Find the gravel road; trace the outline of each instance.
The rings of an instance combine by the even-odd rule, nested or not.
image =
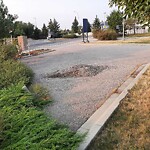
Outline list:
[[[44,54],[37,56],[30,57],[22,59],[22,61],[32,68],[36,75],[36,81],[42,83],[46,87],[47,87],[54,100],[52,103],[45,108],[45,112],[49,115],[53,117],[63,123],[68,125],[72,130],[77,130],[101,105],[105,100],[107,96],[111,93],[113,89],[120,85],[138,65],[150,62],[150,45],[134,44],[123,44],[125,45],[117,44],[119,45],[113,44],[106,45],[104,44],[99,45],[87,44],[83,44],[78,41],[76,41],[69,44],[59,46],[54,48],[56,51]],[[59,70],[64,70],[76,65],[82,65],[105,66],[109,66],[94,76],[84,77],[52,78],[46,78],[45,76]]]

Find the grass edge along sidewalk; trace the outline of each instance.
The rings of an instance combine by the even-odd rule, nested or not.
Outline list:
[[[105,127],[106,123],[112,115],[113,113],[119,105],[121,100],[127,95],[128,91],[129,90],[136,84],[141,77],[143,73],[147,70],[150,65],[150,64],[146,64],[148,65],[143,65],[139,67],[136,71],[134,71],[128,79],[118,88],[116,92],[109,97],[105,102],[90,118],[78,129],[77,133],[80,133],[85,134],[86,132],[86,136],[84,140],[80,145],[78,148],[78,150],[83,150],[87,149],[87,148],[91,143],[97,134]]]
[[[104,150],[125,149],[133,149],[131,150],[139,149],[148,150],[150,147],[150,94],[150,66],[148,69],[142,76],[136,85],[129,91],[127,95],[121,102],[119,106],[115,111],[111,118],[108,121],[103,129],[96,137],[88,148],[88,150]]]

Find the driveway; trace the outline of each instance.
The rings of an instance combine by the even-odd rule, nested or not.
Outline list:
[[[73,41],[68,44],[63,44],[59,46],[49,47],[55,50],[55,51],[37,56],[30,57],[22,59],[22,61],[32,68],[35,73],[37,82],[41,82],[45,87],[47,87],[54,100],[52,103],[45,108],[45,112],[50,116],[52,116],[57,120],[63,123],[68,125],[72,130],[77,130],[101,105],[105,101],[106,97],[110,95],[113,90],[126,80],[132,71],[140,65],[146,63],[150,62],[150,45],[136,44],[98,44],[83,44],[78,40]],[[64,69],[68,69],[73,66],[80,65],[85,65],[102,66],[106,68],[98,74],[94,76],[84,77],[49,78],[48,79],[47,75],[57,71],[64,71]]]

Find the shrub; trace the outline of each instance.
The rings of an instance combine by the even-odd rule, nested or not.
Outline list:
[[[27,149],[32,150],[30,149],[45,150],[51,149],[56,150],[60,149],[63,150],[70,150],[70,149],[74,150],[77,148],[78,144],[81,140],[81,137],[80,137],[73,132],[69,131],[65,126],[60,125],[55,121],[51,119],[46,117],[46,116],[42,111],[38,109],[33,105],[33,101],[34,97],[31,94],[24,91],[22,89],[23,84],[20,84],[16,86],[12,86],[7,89],[0,90],[0,110],[5,114],[4,117],[5,127],[3,131],[4,139],[5,140],[0,143],[0,149],[7,150],[5,149],[23,150]]]
[[[16,55],[18,51],[17,50],[16,46],[12,45],[3,45],[1,46],[0,47],[0,61],[5,61],[6,60],[15,58]]]
[[[93,29],[92,34],[93,32],[93,37],[96,38],[98,38],[98,34],[100,31],[101,30],[97,30]]]
[[[6,87],[10,86],[12,84],[16,84],[20,82],[21,80],[24,84],[28,84],[31,83],[32,77],[33,79],[33,74],[32,70],[20,62],[12,60],[8,60],[6,61],[2,61],[4,62],[0,63],[0,89]]]
[[[96,31],[98,30],[94,31],[93,32],[93,37],[98,39],[99,40],[116,40],[117,38],[117,33],[113,30],[107,29],[109,30],[104,30]]]
[[[3,136],[2,134],[4,127],[3,116],[1,112],[0,113],[0,144],[3,140]]]
[[[63,38],[75,38],[79,37],[75,34],[66,34],[68,35],[63,35]]]

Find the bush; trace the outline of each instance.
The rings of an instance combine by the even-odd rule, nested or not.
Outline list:
[[[20,84],[16,86],[12,86],[7,89],[0,90],[0,108],[1,112],[6,115],[4,115],[4,119],[5,127],[3,131],[4,140],[0,142],[0,149],[6,150],[23,150],[27,149],[30,150],[34,149],[41,150],[47,150],[51,149],[56,150],[70,150],[70,149],[74,150],[77,148],[78,144],[81,140],[81,137],[70,131],[65,127],[61,125],[60,125],[53,120],[46,117],[46,115],[40,110],[35,107],[33,103],[34,97],[29,93],[25,92],[22,88],[23,84]]]
[[[4,45],[0,46],[0,61],[4,61],[10,59],[14,59],[18,51],[17,50],[16,46],[12,45]]]
[[[109,30],[105,30],[95,31],[94,32],[93,36],[99,40],[116,40],[117,38],[117,33],[113,30],[107,29]]]
[[[4,62],[0,63],[0,89],[2,89],[2,88],[10,86],[12,84],[16,84],[20,82],[20,81],[24,83],[24,84],[28,84],[31,83],[32,77],[33,79],[33,74],[32,70],[20,62],[12,60],[8,60],[6,61],[2,61]]]
[[[75,34],[66,34],[68,35],[63,35],[63,38],[75,38],[79,37]]]
[[[98,38],[98,34],[100,31],[101,30],[97,30],[93,29],[92,34],[93,32],[93,37],[96,38]]]
[[[3,140],[3,136],[2,133],[4,128],[4,124],[3,117],[2,113],[0,111],[0,144]]]

